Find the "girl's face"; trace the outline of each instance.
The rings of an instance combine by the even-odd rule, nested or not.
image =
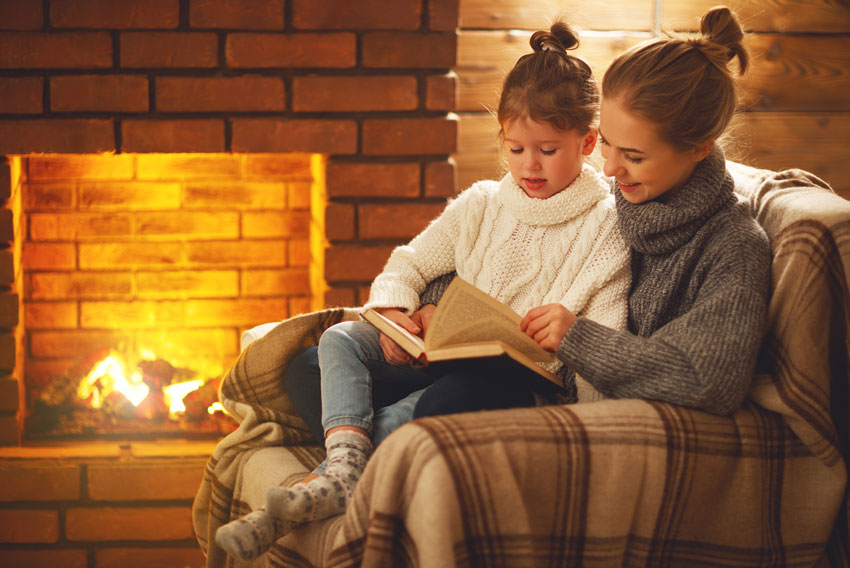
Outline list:
[[[597,133],[594,129],[583,135],[574,130],[560,131],[547,122],[537,122],[527,117],[511,121],[504,125],[504,142],[507,152],[510,172],[515,181],[530,198],[546,199],[558,193],[565,188],[581,173],[583,165],[583,157],[590,154],[595,146]]]
[[[689,151],[678,150],[660,138],[655,124],[635,115],[626,109],[617,98],[611,99],[603,98],[601,104],[599,133],[602,153],[605,163],[603,170],[605,175],[616,179],[622,196],[631,203],[641,203],[658,198],[662,200],[687,181],[698,163],[707,155],[713,144],[709,142]]]

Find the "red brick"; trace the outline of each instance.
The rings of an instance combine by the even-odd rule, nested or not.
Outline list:
[[[274,238],[308,236],[309,232],[309,211],[297,211],[275,212],[259,211],[257,212],[246,212],[242,214],[242,236],[246,238]]]
[[[15,264],[13,251],[9,250],[0,250],[0,284],[5,285],[11,284],[15,282]]]
[[[205,558],[199,546],[179,548],[170,547],[166,548],[106,548],[95,553],[95,567],[100,568],[142,568],[176,566],[183,568],[203,568],[205,564]]]
[[[66,180],[77,182],[84,180],[131,180],[135,173],[134,157],[129,155],[104,155],[98,156],[74,155],[72,156],[35,156],[27,158],[27,173],[29,181]],[[29,207],[33,202],[27,200]]]
[[[95,153],[113,151],[115,147],[113,124],[112,119],[54,119],[50,120],[38,120],[0,121],[0,154],[51,153]]]
[[[0,412],[15,412],[22,407],[19,389],[21,386],[19,381],[13,375],[5,375],[0,380]]]
[[[293,82],[293,111],[350,111],[411,110],[417,108],[419,99],[417,79],[411,76],[371,76],[349,77],[327,77],[310,76],[295,78]]]
[[[96,28],[119,29],[144,28],[176,28],[179,23],[179,0],[123,0],[119,3],[112,0],[88,0],[84,2],[77,0],[50,0],[50,24],[57,28]]]
[[[79,362],[79,356],[73,359],[63,360],[50,360],[42,361],[27,359],[25,363],[26,371],[24,383],[29,387],[43,388],[58,376],[62,376],[73,365]]]
[[[313,298],[310,296],[302,296],[298,297],[289,297],[289,318],[299,314],[307,313],[313,310]]]
[[[193,538],[190,507],[175,507],[144,507],[140,508],[120,507],[92,508],[71,508],[66,513],[66,532],[68,540],[95,542],[122,540],[150,541],[155,540],[176,540]]]
[[[352,120],[320,120],[304,119],[300,120],[274,119],[249,119],[233,119],[232,151],[237,152],[293,152],[317,152],[337,154],[354,154],[357,150],[357,123]]]
[[[28,501],[58,501],[79,499],[81,494],[81,471],[79,466],[51,463],[45,460],[41,462],[25,461],[6,461],[0,464],[0,501],[5,502]]]
[[[107,237],[129,237],[132,233],[132,219],[129,214],[119,215],[106,213],[102,214],[33,214],[28,217],[30,237],[33,241],[61,241]]]
[[[429,222],[440,214],[444,208],[446,204],[365,204],[359,206],[359,237],[363,239],[410,239],[419,233],[427,226]]]
[[[175,210],[181,207],[181,184],[176,182],[165,182],[161,183],[138,181],[131,182],[93,183],[81,183],[78,187],[78,196],[77,207],[81,210],[89,209],[100,210],[106,209],[127,211],[162,210],[166,209]]]
[[[30,114],[41,113],[43,108],[42,101],[43,79],[39,77],[11,77],[0,79],[0,113],[15,114]],[[3,16],[0,15],[0,22]]]
[[[15,234],[15,226],[17,222],[14,218],[12,210],[8,209],[0,209],[0,242],[10,242],[14,240]]]
[[[236,155],[226,154],[207,155],[203,154],[162,154],[150,155],[145,154],[136,156],[137,178],[158,181],[164,179],[189,180],[201,179],[205,180],[216,179],[237,179],[241,174],[242,158]]]
[[[126,343],[129,338],[125,335],[108,332],[71,330],[73,331],[45,331],[41,332],[29,331],[29,348],[31,357],[42,359],[72,358],[81,354],[108,349],[118,349],[122,343]]]
[[[313,187],[311,184],[302,182],[291,182],[286,184],[289,207],[292,210],[309,210],[311,206],[311,198]]]
[[[450,197],[457,194],[456,164],[452,158],[447,159],[449,160],[428,163],[425,170],[425,195],[429,197]]]
[[[401,197],[414,198],[420,195],[420,165],[413,163],[383,164],[337,162],[333,161],[328,164],[326,172],[326,181],[328,196],[333,198],[340,197]]]
[[[7,446],[20,445],[22,436],[22,427],[15,413],[0,413],[0,446]]]
[[[17,292],[5,291],[0,291],[0,328],[14,328],[19,322],[19,297]]]
[[[26,510],[0,509],[0,542],[7,543],[50,543],[57,542],[59,537],[59,525],[58,512],[54,510]]]
[[[238,238],[239,234],[239,213],[231,211],[218,211],[214,212],[181,210],[173,212],[136,213],[135,218],[135,228],[138,235],[149,237],[167,236],[192,240],[200,240]]]
[[[50,103],[52,111],[96,111],[139,112],[148,111],[148,78],[138,75],[115,75],[109,76],[82,75],[78,76],[61,76],[50,78]]]
[[[228,66],[236,68],[246,67],[253,68],[350,68],[356,65],[356,36],[352,33],[314,34],[310,33],[279,35],[281,34],[252,34],[234,33],[228,35],[226,43],[226,61]]]
[[[263,299],[212,300],[196,300],[187,302],[187,316],[192,325],[201,327],[208,326],[249,326],[271,321],[275,321],[288,317],[287,300],[276,298],[265,298]]]
[[[77,327],[77,302],[43,302],[29,301],[24,303],[24,313],[27,329],[31,331],[41,329],[72,329]]]
[[[370,297],[371,283],[363,285],[357,287],[357,305],[362,305],[366,303]]]
[[[379,246],[355,245],[331,245],[325,252],[325,278],[329,283],[345,281],[372,281],[382,269],[394,247],[385,245]]]
[[[288,253],[288,261],[290,266],[297,267],[307,267],[312,259],[309,239],[305,238],[303,239],[293,239],[289,241],[287,245]]]
[[[364,154],[403,155],[436,154],[449,154],[457,150],[458,127],[456,117],[438,118],[386,119],[365,120],[363,127],[363,150]]]
[[[200,120],[126,120],[122,122],[123,151],[129,152],[225,152],[224,121],[214,119]]]
[[[355,209],[354,205],[346,204],[331,203],[327,206],[325,214],[326,238],[331,241],[340,240],[351,240],[355,238]]]
[[[116,242],[112,243],[79,244],[79,264],[81,269],[102,269],[136,267],[158,267],[173,266],[179,263],[182,257],[183,248],[180,243],[170,242],[149,242]]]
[[[95,68],[107,68],[112,66],[112,41],[110,35],[104,32],[74,32],[49,34],[45,33],[10,32],[0,34],[0,68],[11,68],[15,69],[32,68],[90,69]]]
[[[449,31],[454,30],[459,27],[459,8],[460,0],[429,0],[428,7],[429,7],[428,18],[429,29],[436,31]]]
[[[28,275],[27,300],[115,299],[128,299],[133,292],[132,276],[131,272],[93,272],[74,271],[70,272],[32,272]]]
[[[9,159],[5,157],[0,158],[0,200],[8,199],[11,195],[12,176],[12,172]]]
[[[188,111],[193,112],[216,111],[277,111],[284,110],[284,84],[283,79],[253,75],[235,77],[192,78],[174,77],[159,77],[156,82],[156,105],[158,111]]]
[[[430,33],[426,34],[397,32],[374,32],[365,34],[362,40],[362,63],[364,67],[381,68],[443,68],[448,69],[456,66],[457,54],[457,36],[453,33]]]
[[[17,357],[17,347],[15,335],[12,333],[0,333],[0,370],[4,371],[4,375],[14,370]]]
[[[286,197],[285,186],[282,182],[267,183],[255,182],[216,182],[202,183],[194,182],[185,184],[183,198],[183,206],[187,208],[247,209],[272,209],[283,210],[286,206]]]
[[[187,255],[189,263],[196,263],[211,266],[219,266],[234,265],[260,267],[287,266],[287,242],[280,240],[261,240],[259,241],[230,241],[189,243]]]
[[[421,21],[421,0],[361,0],[354,2],[347,0],[324,0],[320,3],[313,0],[291,0],[294,27],[298,29],[386,29],[413,30],[419,28]]]
[[[442,75],[432,75],[427,78],[426,89],[426,108],[430,110],[447,111],[454,110],[456,106],[458,92],[457,77],[454,72]]]
[[[250,30],[283,30],[284,22],[283,2],[279,0],[253,0],[249,2],[242,0],[191,0],[189,8],[189,22],[191,27],[198,28],[220,28]]]
[[[260,177],[266,180],[270,178],[279,178],[287,180],[312,180],[312,175],[310,154],[303,153],[287,154],[250,154],[246,156],[245,169],[245,175],[249,178]]]
[[[109,464],[98,465],[94,464],[88,466],[88,487],[90,498],[100,501],[193,499],[204,472],[205,459],[196,460],[170,461],[166,464],[125,465]]]
[[[33,30],[40,29],[43,25],[43,3],[30,0],[3,0],[0,4],[0,29],[15,30]]]
[[[213,33],[165,32],[125,32],[120,35],[120,63],[121,67],[140,68],[210,68],[218,65],[218,37]]]
[[[236,297],[239,293],[239,275],[237,270],[225,271],[214,271],[192,270],[190,271],[170,271],[140,272],[136,273],[138,296],[142,298],[161,298],[179,299],[187,297],[197,298],[216,297]]]
[[[276,270],[247,270],[242,272],[242,288],[244,296],[277,296],[309,293],[310,287],[309,274],[306,269],[298,268]]]
[[[47,550],[25,549],[6,549],[2,551],[3,568],[61,567],[66,568],[88,568],[87,551],[83,549],[61,549]]]
[[[332,287],[325,292],[324,305],[327,307],[351,307],[356,305],[355,301],[356,293],[350,288],[338,288]]]
[[[36,270],[40,269],[53,270],[72,269],[76,268],[76,252],[73,244],[62,243],[58,244],[30,243],[24,243],[23,248],[23,257],[22,262],[24,266],[31,270]]]

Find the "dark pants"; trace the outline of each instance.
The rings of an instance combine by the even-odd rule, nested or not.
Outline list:
[[[373,362],[369,364],[373,380],[373,408],[381,408],[398,401],[414,391],[427,387],[414,410],[414,418],[474,411],[535,406],[533,391],[513,376],[502,373],[497,365],[484,365],[473,361],[463,365],[448,364],[429,368],[420,381],[411,381],[408,374],[399,374],[399,367],[387,363]],[[317,441],[324,444],[324,433],[322,423],[321,386],[317,347],[310,347],[298,354],[289,364],[284,375],[285,386],[293,404]]]

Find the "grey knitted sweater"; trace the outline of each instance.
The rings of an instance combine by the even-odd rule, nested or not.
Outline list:
[[[720,414],[729,414],[739,407],[748,391],[765,327],[771,253],[767,237],[743,204],[737,201],[721,150],[715,149],[700,163],[686,185],[665,203],[654,201],[638,204],[628,203],[617,190],[618,226],[632,250],[632,285],[629,297],[629,331],[616,331],[584,318],[578,318],[559,345],[557,356],[607,397],[650,399],[689,406]]]

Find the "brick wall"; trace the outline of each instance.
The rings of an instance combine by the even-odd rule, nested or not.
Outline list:
[[[195,539],[191,519],[191,504],[201,480],[206,459],[212,448],[212,443],[175,443],[169,444],[121,444],[73,445],[50,449],[0,448],[0,564],[7,568],[58,566],[68,568],[203,567],[204,559]]]
[[[201,361],[218,377],[238,354],[239,334],[248,327],[310,310],[309,260],[310,194],[313,182],[310,155],[222,154],[120,154],[97,156],[35,156],[24,159],[22,223],[26,226],[22,260],[26,339],[25,382],[28,388],[40,387],[95,350],[111,348],[136,355],[146,349],[176,366],[198,369]]]
[[[459,0],[254,0],[247,2],[232,0],[4,0],[0,2],[0,155],[119,153],[318,153],[327,157],[325,223],[328,229],[322,269],[327,281],[326,305],[360,304],[392,248],[419,232],[455,189],[455,167],[450,155],[457,149],[456,78],[451,71],[456,62]],[[21,343],[3,341],[23,333],[11,321],[19,316],[3,308],[21,301],[13,284],[0,305],[9,315],[0,319],[0,376],[4,373],[3,353],[21,359]],[[10,391],[18,377],[8,371],[0,380],[0,395]],[[16,412],[8,400],[0,404],[0,425]],[[58,313],[48,317],[62,318],[62,301],[56,300]],[[10,240],[9,250],[21,244]]]

